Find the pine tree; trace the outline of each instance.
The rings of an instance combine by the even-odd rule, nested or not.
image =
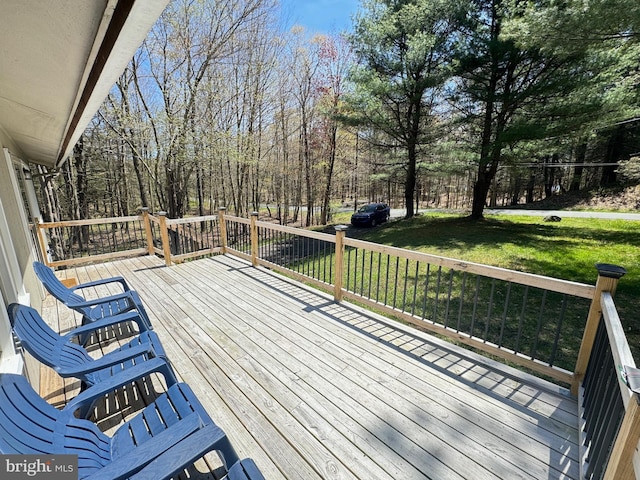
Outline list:
[[[437,137],[435,110],[450,72],[453,52],[464,10],[461,3],[449,0],[364,0],[360,14],[356,18],[351,40],[359,65],[351,74],[357,89],[352,99],[353,109],[361,124],[384,134],[386,140],[377,145],[390,152],[401,148],[405,154],[403,164],[406,172],[405,181],[405,204],[408,218],[414,215],[414,200],[417,171],[417,160],[421,149]]]

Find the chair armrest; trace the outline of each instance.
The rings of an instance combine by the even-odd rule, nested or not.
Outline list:
[[[91,333],[97,330],[121,323],[132,321],[137,323],[140,332],[148,330],[146,323],[140,317],[137,311],[133,310],[124,313],[102,318],[85,325],[75,328],[63,335],[65,338],[70,339],[81,336],[87,333]]]
[[[121,293],[89,300],[86,300],[82,302],[72,302],[72,301],[65,303],[71,308],[81,308],[104,304],[114,301],[125,299],[130,299],[135,306],[134,298],[129,291]]]
[[[147,353],[152,354],[152,358],[157,356],[151,344],[142,344],[125,350],[116,351],[107,354],[93,361],[78,368],[56,368],[56,371],[62,376],[74,376],[76,377],[101,370],[127,361]]]
[[[124,291],[129,291],[130,287],[122,276],[110,277],[112,278],[102,279],[82,283],[69,288],[74,291],[101,285],[104,285],[112,283],[120,283]]]
[[[181,471],[189,466],[209,452],[221,448],[230,443],[224,432],[216,424],[209,424],[178,443],[150,462],[141,470],[135,474],[130,476],[130,480],[157,479],[162,479],[174,477]]]
[[[232,465],[227,474],[222,480],[265,480],[264,477],[253,460],[249,458],[246,458]]]
[[[163,479],[172,477],[170,469],[181,470],[183,465],[188,467],[191,456],[196,455],[195,460],[211,450],[211,444],[227,438],[225,434],[218,426],[212,423],[202,428],[202,420],[194,412],[140,445],[120,455],[115,456],[110,463],[91,476],[87,480],[153,479]],[[176,452],[184,456],[172,455],[172,447],[178,445],[182,447]],[[153,465],[152,471],[157,473],[153,475],[148,474],[146,467]],[[120,428],[125,428],[129,425],[125,424]]]
[[[65,405],[63,409],[73,415],[76,410],[81,409],[80,418],[86,418],[90,412],[90,408],[95,401],[112,392],[139,379],[143,378],[153,373],[165,373],[170,367],[164,359],[156,357],[129,368],[84,390]],[[170,386],[175,383],[175,377],[169,378],[165,374],[166,383]]]

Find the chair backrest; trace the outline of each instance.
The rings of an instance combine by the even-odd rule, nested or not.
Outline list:
[[[40,262],[36,261],[32,265],[37,276],[47,291],[57,299],[66,304],[71,300],[77,303],[85,300],[82,296],[75,293],[61,282],[55,274],[52,269]]]
[[[37,311],[30,307],[14,303],[7,308],[14,334],[18,337],[23,347],[39,361],[57,370],[61,367],[71,367],[85,364],[93,360],[83,347],[70,341],[66,338],[61,336],[48,326]]]
[[[95,426],[92,422],[74,418],[70,412],[58,410],[41,398],[23,376],[12,374],[0,374],[0,454],[73,454],[78,455],[79,478],[83,478],[99,469],[110,462],[110,439]]]

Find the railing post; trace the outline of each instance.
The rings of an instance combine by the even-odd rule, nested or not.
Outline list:
[[[149,255],[154,255],[155,253],[153,241],[153,235],[151,226],[151,222],[149,216],[149,207],[142,207],[141,212],[143,219],[145,230],[147,242],[147,249]]]
[[[220,207],[218,211],[219,221],[219,225],[220,245],[222,254],[226,254],[227,242],[227,234],[225,217],[226,207]]]
[[[598,271],[598,276],[593,297],[591,303],[575,368],[571,388],[572,393],[577,396],[580,383],[583,379],[587,368],[598,326],[601,320],[602,313],[601,300],[601,296],[602,292],[610,292],[613,297],[619,280],[627,271],[623,268],[615,265],[607,264],[595,264]]]
[[[343,276],[344,268],[344,264],[343,260],[344,256],[344,239],[346,235],[347,225],[338,225],[334,227],[336,232],[335,253],[335,265],[334,300],[338,302],[342,301]]]
[[[49,257],[47,249],[47,243],[45,239],[44,229],[40,227],[40,223],[39,218],[35,217],[33,220],[39,245],[42,255],[43,263],[50,267]]]
[[[165,259],[166,266],[170,266],[172,262],[171,259],[171,252],[169,239],[168,230],[166,222],[166,212],[159,212],[158,214],[160,225],[160,229],[161,237],[163,252]]]
[[[250,237],[251,253],[252,263],[255,268],[258,264],[258,246],[259,242],[258,235],[257,221],[259,213],[254,211],[250,215]]]

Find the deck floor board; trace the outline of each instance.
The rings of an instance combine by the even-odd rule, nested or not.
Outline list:
[[[241,456],[253,457],[268,479],[356,478],[449,479],[569,479],[578,478],[577,403],[565,390],[491,361],[406,326],[402,326],[347,303],[337,304],[327,295],[233,257],[219,256],[167,267],[156,257],[141,257],[73,269],[58,273],[82,281],[122,275],[140,294],[179,378],[190,384],[215,421],[226,431]],[[45,311],[54,328],[70,327],[73,317],[47,299]],[[115,293],[113,286],[94,288],[90,295]],[[215,461],[207,461],[207,466],[215,470]]]

